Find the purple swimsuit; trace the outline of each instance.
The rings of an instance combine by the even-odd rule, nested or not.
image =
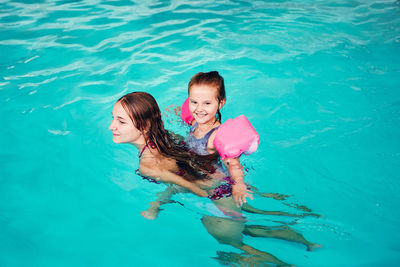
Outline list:
[[[186,139],[186,143],[189,149],[194,153],[201,155],[208,155],[207,148],[208,139],[214,131],[218,129],[218,127],[212,129],[206,134],[202,138],[198,139],[193,135],[194,131],[197,126],[196,122],[191,128],[189,133]],[[212,195],[207,198],[213,200],[217,200],[226,197],[232,196],[232,185],[235,183],[222,166],[218,165],[216,170],[226,174],[227,176],[223,178],[224,183],[215,188]]]

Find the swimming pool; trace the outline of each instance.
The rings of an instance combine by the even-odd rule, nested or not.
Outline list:
[[[168,204],[155,221],[148,221],[139,216],[161,188],[141,180],[134,172],[137,166],[136,150],[128,146],[115,146],[108,129],[113,102],[126,92],[141,90],[153,94],[164,111],[171,104],[181,104],[185,98],[187,82],[198,71],[218,70],[225,79],[228,99],[222,113],[222,120],[245,113],[260,134],[261,140],[258,152],[242,159],[249,170],[245,179],[262,191],[290,195],[285,201],[255,196],[252,205],[266,209],[297,213],[302,204],[323,217],[290,218],[248,214],[250,223],[271,226],[294,223],[291,227],[310,241],[322,244],[323,248],[308,253],[302,245],[277,239],[244,237],[244,242],[296,266],[394,266],[400,263],[399,205],[400,141],[399,137],[400,107],[400,6],[398,1],[103,1],[0,1],[0,32],[0,83],[2,128],[1,132],[0,241],[0,266],[177,266],[238,266],[240,250],[218,243],[204,228],[200,220],[203,215],[215,212],[209,202],[187,194],[175,196],[176,203]],[[165,111],[167,126],[176,131],[184,132],[174,116]]]

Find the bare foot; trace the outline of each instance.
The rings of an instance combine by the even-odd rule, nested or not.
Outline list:
[[[159,207],[155,206],[151,206],[146,210],[141,212],[141,216],[147,219],[152,220],[156,219],[157,218],[159,213],[161,209]]]

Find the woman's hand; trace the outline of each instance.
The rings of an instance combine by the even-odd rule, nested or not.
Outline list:
[[[161,209],[160,210],[160,205],[161,205],[160,201],[155,201],[150,203],[150,207],[146,210],[141,212],[141,216],[149,220],[153,220],[156,219]]]
[[[192,192],[201,197],[208,197],[208,195],[207,191],[204,190],[199,188],[196,186],[198,188],[194,188],[193,187]]]

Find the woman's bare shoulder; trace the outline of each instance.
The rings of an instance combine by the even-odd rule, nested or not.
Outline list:
[[[142,159],[139,164],[139,170],[143,175],[150,176],[154,176],[158,174],[159,174],[160,170],[158,167],[158,165],[154,160],[150,160]]]
[[[150,175],[159,175],[168,171],[174,170],[176,167],[176,162],[173,160],[163,157],[161,157],[156,159],[154,158],[145,159],[145,158],[142,159],[139,164],[139,168],[140,172],[144,174],[146,173]]]

